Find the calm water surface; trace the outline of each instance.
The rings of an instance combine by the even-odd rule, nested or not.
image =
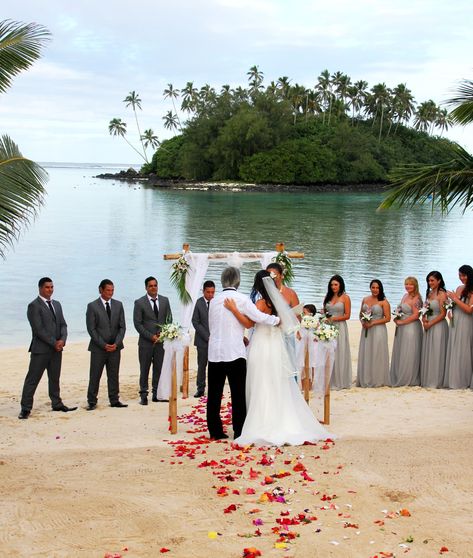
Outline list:
[[[381,196],[374,194],[343,194],[241,193],[166,191],[93,178],[107,169],[47,166],[50,177],[46,202],[39,216],[1,263],[0,346],[26,345],[31,337],[25,307],[37,294],[37,279],[43,275],[51,276],[55,284],[55,297],[62,302],[69,329],[69,341],[86,339],[85,318],[86,304],[98,296],[97,285],[106,276],[114,281],[116,298],[124,302],[129,333],[135,335],[132,320],[133,301],[144,293],[143,279],[149,275],[157,275],[161,294],[168,295],[175,313],[179,317],[177,297],[168,280],[171,262],[163,260],[163,254],[180,250],[184,242],[189,242],[193,251],[254,251],[273,250],[276,242],[284,241],[287,249],[304,251],[305,260],[293,260],[296,279],[293,286],[303,302],[321,303],[330,276],[337,272],[344,277],[353,304],[352,317],[356,317],[362,297],[367,294],[369,281],[376,277],[383,281],[388,299],[395,305],[403,294],[404,276],[414,275],[420,278],[423,292],[425,275],[433,269],[441,270],[449,289],[458,286],[457,268],[464,263],[473,264],[473,214],[454,211],[445,217],[427,207],[376,213]],[[257,263],[243,265],[241,291],[249,292],[254,274],[260,268]],[[210,263],[208,277],[217,282],[224,264]]]

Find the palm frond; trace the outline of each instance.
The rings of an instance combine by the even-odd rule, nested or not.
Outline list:
[[[393,187],[388,193],[378,209],[386,209],[391,207],[412,206],[416,204],[428,202],[433,206],[438,206],[445,214],[456,205],[460,205],[464,211],[473,205],[473,157],[459,145],[455,145],[453,149],[453,157],[450,161],[435,165],[411,165],[395,168],[389,176]]]
[[[46,171],[36,163],[23,157],[16,144],[8,136],[4,135],[0,138],[0,256],[5,257],[5,250],[19,235],[21,225],[28,224],[35,216],[39,207],[42,203],[45,192],[44,186],[48,179]]]
[[[0,93],[5,92],[11,84],[12,78],[27,68],[41,56],[41,51],[44,45],[50,38],[50,33],[44,26],[34,23],[24,24],[8,20],[0,22]]]
[[[454,107],[450,114],[450,116],[455,123],[464,125],[473,122],[473,81],[469,80],[463,80],[460,84],[457,90],[457,95],[447,101],[447,104]]]

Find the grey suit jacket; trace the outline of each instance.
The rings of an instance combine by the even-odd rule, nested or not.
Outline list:
[[[46,353],[55,348],[55,344],[57,340],[62,340],[65,344],[67,337],[67,325],[64,318],[61,305],[57,300],[51,300],[56,316],[55,320],[49,308],[39,296],[28,305],[27,316],[29,322],[32,330],[32,340],[28,351],[34,353]]]
[[[172,314],[169,301],[167,297],[158,294],[158,318],[157,320],[147,295],[135,300],[133,317],[134,325],[139,334],[138,344],[141,346],[153,346],[152,337],[160,331],[162,326],[166,323],[172,322]]]
[[[123,340],[125,335],[126,327],[123,305],[120,301],[113,299],[110,300],[111,318],[109,321],[105,307],[100,298],[88,304],[86,314],[86,320],[87,330],[91,338],[88,349],[90,351],[98,352],[105,351],[105,344],[116,344],[118,350],[124,349]]]
[[[192,323],[195,330],[194,345],[201,348],[205,348],[208,346],[209,334],[210,336],[209,327],[208,312],[207,302],[204,297],[200,297],[196,302],[192,318]]]

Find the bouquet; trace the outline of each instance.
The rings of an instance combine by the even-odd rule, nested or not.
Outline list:
[[[369,307],[368,309],[360,314],[360,319],[362,322],[369,323],[372,319],[372,311]],[[368,333],[368,329],[364,328],[365,334],[365,338],[366,338]]]
[[[316,316],[306,315],[302,315],[301,321],[300,324],[301,328],[305,329],[309,329],[312,330],[316,328],[319,322],[319,320]]]
[[[453,300],[449,299],[447,299],[443,306],[447,312],[451,311],[450,320],[451,326],[454,327],[454,317],[453,310],[456,305],[456,304]]]
[[[394,317],[394,321],[397,320],[401,320],[404,318],[405,314],[402,310],[402,306],[400,305],[398,305],[394,311],[393,310],[392,314]],[[398,329],[396,326],[395,335],[397,335]]]
[[[424,319],[424,317],[428,317],[432,315],[433,315],[433,311],[428,300],[426,300],[424,304],[420,310],[419,311],[419,312],[421,319]]]
[[[186,278],[190,265],[183,254],[171,267],[171,271],[170,280],[171,284],[177,289],[179,299],[182,304],[187,304],[193,301],[190,296],[186,289]]]
[[[171,341],[181,339],[183,335],[182,329],[180,325],[176,323],[167,323],[162,326],[159,337],[159,342],[163,342],[167,340]]]
[[[337,326],[326,321],[326,319],[323,319],[318,322],[318,324],[313,333],[315,337],[318,341],[327,342],[334,340],[339,336],[339,330]]]

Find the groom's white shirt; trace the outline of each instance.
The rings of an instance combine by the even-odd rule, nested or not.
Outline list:
[[[245,327],[236,319],[232,312],[225,308],[223,304],[226,298],[233,298],[236,302],[239,311],[255,322],[273,326],[278,325],[280,320],[277,316],[266,314],[258,310],[251,300],[245,295],[234,289],[225,289],[214,297],[209,306],[209,326],[210,334],[208,348],[208,360],[211,362],[229,362],[241,358],[246,358],[246,348],[243,341]]]

